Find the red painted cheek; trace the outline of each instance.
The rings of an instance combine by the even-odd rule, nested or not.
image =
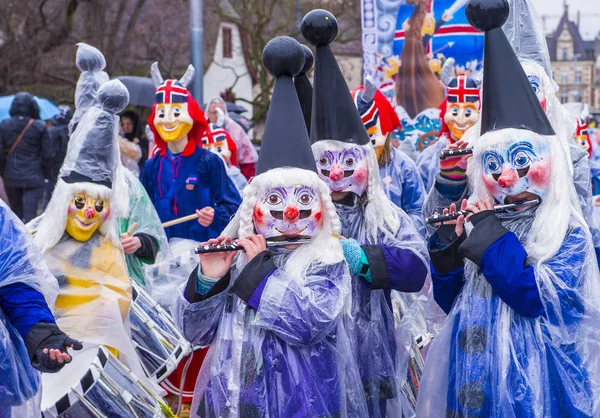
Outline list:
[[[78,210],[74,205],[69,205],[68,210],[68,215],[70,216],[75,214]]]
[[[531,180],[533,184],[539,187],[546,187],[549,183],[551,175],[551,166],[549,161],[541,161],[533,164],[529,171],[528,176]]]
[[[315,213],[314,216],[317,223],[319,226],[322,222],[322,211],[319,211]]]
[[[366,168],[361,168],[354,172],[354,177],[357,181],[362,182],[366,180],[368,176],[368,169]]]
[[[257,207],[255,207],[253,215],[254,220],[255,224],[262,225],[264,221],[264,214],[261,208]]]
[[[497,188],[497,183],[493,178],[492,176],[486,176],[483,176],[483,181],[486,188],[492,195]]]
[[[100,220],[101,218],[102,222],[106,221],[106,219],[110,216],[111,212],[110,208],[106,208],[101,212],[100,216]]]

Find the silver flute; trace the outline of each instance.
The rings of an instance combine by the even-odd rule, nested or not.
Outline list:
[[[466,148],[462,149],[453,149],[443,150],[440,154],[440,158],[445,158],[455,156],[469,155],[473,153],[473,148]]]
[[[438,223],[455,220],[462,215],[467,216],[472,211],[464,210],[460,210],[456,212],[443,215],[438,214],[427,218],[425,223],[432,225]],[[496,205],[492,208],[495,213],[499,213],[509,209],[513,209],[518,207],[529,206],[534,206],[540,203],[540,199],[535,199],[531,200],[527,200],[514,202],[509,204],[501,205]]]
[[[242,247],[235,243],[229,244],[211,245],[205,244],[200,246],[194,249],[196,254],[203,254],[219,252],[244,251],[243,247]],[[276,247],[289,245],[306,244],[312,241],[309,239],[299,239],[297,240],[277,241],[273,241],[267,242],[267,248]]]

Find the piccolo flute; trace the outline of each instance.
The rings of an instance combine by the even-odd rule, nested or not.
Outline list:
[[[443,150],[440,154],[440,158],[445,158],[454,156],[471,155],[473,152],[473,148],[465,148],[461,149],[453,149]]]
[[[461,210],[454,213],[445,215],[434,215],[426,219],[427,224],[433,225],[434,224],[449,221],[455,220],[462,215],[467,216],[472,211],[465,210]],[[532,199],[534,200],[523,201],[519,201],[508,204],[502,205],[494,205],[493,210],[496,214],[506,210],[524,206],[534,206],[540,203],[540,199]]]
[[[241,251],[245,250],[242,247],[235,243],[230,244],[212,245],[205,244],[195,248],[195,254],[203,254],[219,252]],[[306,244],[312,241],[309,239],[299,239],[297,240],[279,241],[275,241],[267,242],[267,248],[276,247],[289,245]]]

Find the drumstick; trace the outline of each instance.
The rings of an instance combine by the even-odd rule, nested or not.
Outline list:
[[[134,222],[130,227],[128,231],[127,230],[127,235],[131,237],[139,227],[139,225],[138,224]]]
[[[169,221],[162,223],[162,227],[165,228],[183,223],[193,220],[198,219],[199,215],[197,213],[182,217]]]

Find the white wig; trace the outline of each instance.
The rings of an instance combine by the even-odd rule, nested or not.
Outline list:
[[[317,157],[326,150],[341,151],[355,146],[365,148],[366,154],[368,171],[367,202],[365,209],[365,217],[366,227],[363,233],[367,236],[356,238],[361,242],[379,242],[379,232],[392,238],[396,237],[398,231],[400,227],[400,219],[398,214],[398,210],[385,193],[381,183],[379,171],[379,167],[375,149],[371,143],[362,146],[351,144],[347,144],[334,140],[322,140],[312,144],[313,154]]]
[[[33,238],[36,245],[40,250],[43,253],[52,248],[60,241],[65,232],[68,215],[68,209],[71,201],[75,195],[82,193],[108,200],[111,212],[106,221],[104,221],[100,229],[100,233],[104,236],[106,240],[111,240],[115,246],[120,246],[120,237],[118,231],[117,219],[120,217],[120,210],[115,191],[101,185],[83,182],[70,184],[65,182],[59,178],[50,201],[39,222],[37,229]],[[128,197],[125,193],[125,201]]]
[[[301,277],[310,265],[321,265],[325,266],[340,263],[344,259],[338,237],[341,230],[341,225],[336,211],[331,199],[327,185],[313,172],[297,168],[285,167],[270,170],[253,178],[252,182],[243,190],[243,200],[236,214],[220,236],[231,236],[237,238],[244,238],[255,233],[253,221],[253,213],[261,192],[267,189],[275,187],[285,187],[300,185],[312,187],[318,193],[322,206],[322,228],[309,244],[304,244],[294,251],[287,262],[285,269],[288,274],[297,277]],[[238,257],[237,266],[241,269],[246,263],[246,258],[243,253]]]
[[[581,225],[585,225],[578,202],[572,179],[569,172],[569,164],[568,155],[565,155],[559,140],[556,136],[542,136],[531,131],[509,128],[486,133],[474,141],[474,152],[467,169],[468,178],[473,192],[469,199],[470,204],[482,199],[493,199],[482,181],[483,171],[482,155],[490,148],[513,141],[517,138],[526,140],[530,138],[541,138],[547,142],[550,153],[552,172],[547,192],[537,210],[532,227],[528,234],[524,245],[532,264],[541,263],[551,258],[557,253],[563,242],[570,224],[573,220]]]

